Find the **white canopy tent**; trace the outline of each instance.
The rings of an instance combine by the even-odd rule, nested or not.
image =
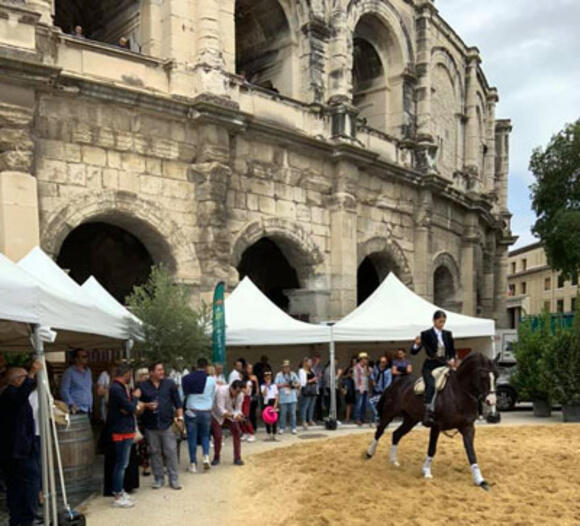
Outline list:
[[[55,309],[53,321],[44,322],[52,327],[92,335],[87,342],[86,346],[96,346],[103,337],[119,340],[129,340],[132,336],[130,324],[126,316],[108,309],[102,308],[87,291],[83,289],[43,251],[39,247],[35,247],[23,258],[18,262],[18,266],[29,274],[39,285],[63,298],[70,305],[74,305],[75,312],[68,312]],[[59,336],[58,342],[63,344],[63,339]]]
[[[333,329],[334,341],[339,342],[398,341],[412,341],[419,333],[431,324],[433,314],[438,308],[409,289],[391,272],[378,288],[355,310],[334,325]],[[445,311],[447,315],[446,329],[452,331],[455,339],[484,339],[490,346],[485,352],[490,352],[495,332],[495,322],[490,319],[472,317],[448,311]]]
[[[130,332],[132,335],[133,339],[141,340],[143,336],[142,331],[142,322],[125,307],[120,303],[100,284],[96,278],[90,276],[83,284],[80,288],[84,291],[94,300],[101,309],[114,315],[124,318],[129,327]]]
[[[3,350],[8,349],[21,350],[33,348],[38,359],[45,365],[44,341],[53,341],[56,335],[48,329],[58,329],[58,345],[90,345],[127,339],[127,329],[122,320],[96,307],[79,289],[68,284],[48,264],[40,265],[44,256],[51,262],[47,255],[37,254],[22,265],[17,265],[0,253],[0,344]],[[54,524],[58,523],[53,451],[59,459],[59,447],[53,450],[51,433],[56,436],[55,421],[50,419],[50,394],[45,368],[39,372],[38,394],[41,447],[44,505],[44,521],[47,525],[51,519]],[[62,478],[60,459],[58,463]],[[23,267],[29,268],[31,273]]]
[[[225,302],[226,334],[226,346],[266,345],[281,345],[323,343],[330,341],[330,332],[329,327],[302,322],[293,318],[280,309],[259,290],[249,277],[245,277],[234,290]]]

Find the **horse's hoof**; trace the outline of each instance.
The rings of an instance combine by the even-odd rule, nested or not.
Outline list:
[[[480,488],[488,492],[491,490],[491,489],[488,483],[484,480],[479,485]]]
[[[365,456],[367,460],[372,458],[374,456],[368,452],[365,452]]]
[[[391,462],[394,467],[400,467],[400,463],[396,460],[392,461]]]
[[[433,477],[430,471],[427,471],[423,470],[423,477],[428,480],[433,479]]]

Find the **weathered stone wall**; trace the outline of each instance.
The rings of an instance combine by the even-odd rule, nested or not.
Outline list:
[[[42,245],[54,255],[58,254],[62,242],[69,232],[84,221],[104,220],[126,227],[146,244],[157,262],[168,264],[176,270],[178,279],[193,282],[199,280],[198,262],[195,253],[196,211],[195,187],[189,176],[189,168],[196,155],[196,132],[183,121],[170,120],[113,104],[106,104],[83,98],[46,96],[38,101],[35,132],[37,137],[35,174],[39,184],[39,201]]]

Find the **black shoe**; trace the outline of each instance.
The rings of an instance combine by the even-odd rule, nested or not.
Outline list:
[[[214,458],[211,463],[212,466],[216,466],[220,464],[220,460]]]
[[[238,459],[234,460],[234,465],[241,466],[245,465],[244,464],[243,460],[241,459]]]

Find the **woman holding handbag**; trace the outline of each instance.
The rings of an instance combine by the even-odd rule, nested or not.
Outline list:
[[[300,414],[304,431],[308,429],[308,425],[314,425],[313,418],[316,398],[318,394],[317,380],[316,376],[312,370],[312,360],[306,356],[303,360],[299,370],[299,377],[301,388],[301,393]]]

